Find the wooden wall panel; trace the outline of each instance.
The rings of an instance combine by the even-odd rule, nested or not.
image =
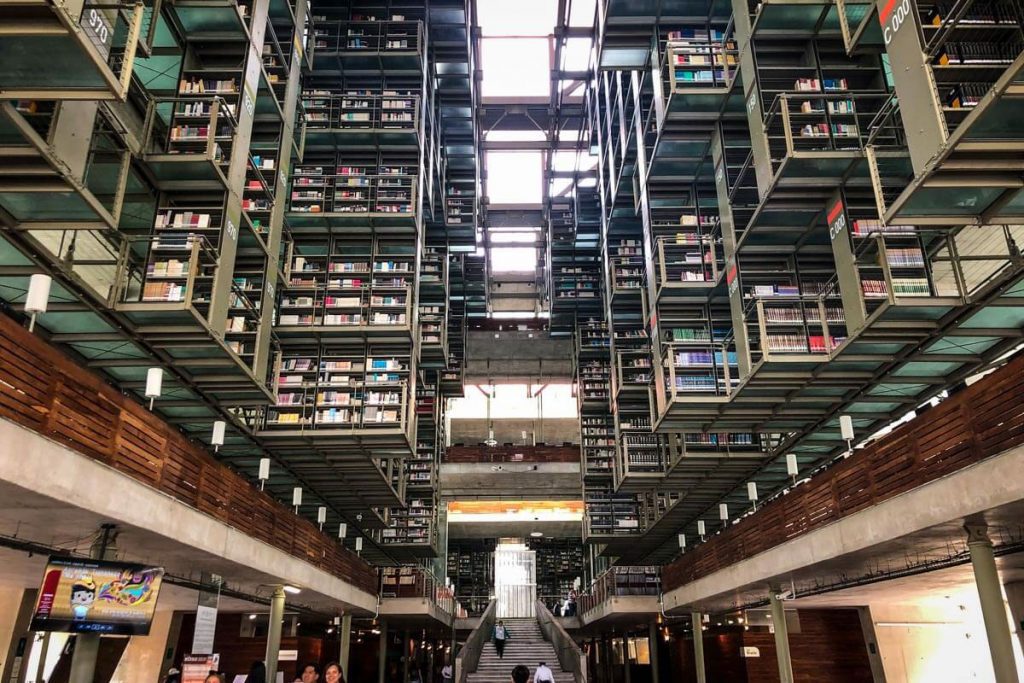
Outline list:
[[[764,505],[757,513],[745,518],[681,556],[663,569],[662,584],[667,592],[841,518],[918,487],[1024,443],[1024,355],[886,435],[781,497]]]
[[[315,525],[257,489],[245,477],[215,460],[211,454],[155,415],[7,317],[0,314],[0,416],[72,448],[252,536],[319,567],[376,596],[379,581],[375,570],[352,552],[339,546],[337,540],[319,532]]]

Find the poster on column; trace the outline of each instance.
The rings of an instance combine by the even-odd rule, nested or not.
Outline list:
[[[81,559],[51,557],[48,562],[33,614],[30,630],[48,632],[77,632],[126,635],[148,635],[164,573],[163,568],[134,564]]]
[[[185,655],[182,662],[181,673],[181,683],[205,683],[206,679],[210,673],[219,671],[219,654],[195,654]]]

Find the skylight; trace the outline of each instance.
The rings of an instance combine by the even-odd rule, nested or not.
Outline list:
[[[505,272],[532,272],[537,270],[537,249],[533,247],[491,247],[490,252],[490,265],[492,272],[498,273]]]
[[[486,190],[491,204],[541,204],[543,189],[543,170],[540,152],[515,152],[493,151],[486,154],[487,171]]]
[[[517,0],[513,2],[506,0],[477,0],[477,17],[483,36],[546,36],[551,33],[556,21],[557,2],[553,0]],[[593,0],[591,0],[591,18],[593,18]],[[585,1],[579,0],[585,5]]]
[[[546,36],[541,38],[483,38],[481,44],[482,88],[481,93],[483,97],[547,97],[550,92],[550,64],[551,58],[550,41]]]

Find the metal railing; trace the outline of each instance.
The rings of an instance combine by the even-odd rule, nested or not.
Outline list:
[[[490,638],[496,619],[496,611],[497,601],[492,599],[481,616],[479,624],[471,633],[455,659],[455,682],[460,683],[466,683],[469,674],[477,670],[484,645]]]
[[[734,347],[730,348],[724,342],[700,341],[695,340],[682,342],[669,341],[662,344],[662,358],[667,396],[670,401],[685,396],[729,396],[738,382],[737,355]]]
[[[353,398],[347,403],[327,401],[327,393],[348,387],[302,384],[283,384],[279,382],[275,386],[278,402],[266,409],[262,425],[264,429],[283,429],[348,431],[396,428],[409,435],[409,411],[410,399],[407,380],[397,383],[379,387],[381,391],[398,395],[398,402],[378,401],[373,403],[374,407],[394,411],[394,419],[382,419],[368,418],[366,414],[367,403],[366,396],[375,389],[376,383],[368,381],[359,381],[351,385]],[[297,415],[296,419],[291,419],[290,415]]]
[[[435,605],[444,613],[454,617],[458,606],[451,590],[429,570],[423,567],[385,567],[380,570],[380,595],[382,599],[393,598],[423,598]]]
[[[731,21],[719,40],[713,40],[710,34],[706,41],[697,38],[670,40],[666,42],[663,69],[670,88],[669,93],[679,93],[700,88],[730,88],[739,70],[739,51],[734,36],[734,25]],[[687,73],[692,73],[693,77],[687,77]]]
[[[659,596],[661,591],[660,568],[656,566],[622,566],[616,565],[605,571],[594,580],[588,592],[579,596],[579,614],[586,614],[614,597],[635,596]]]
[[[422,21],[343,21],[316,22],[314,29],[315,50],[320,53],[358,53],[367,54],[403,52],[419,52],[424,44],[424,26]]]
[[[716,234],[694,234],[681,232],[675,236],[660,236],[656,239],[655,250],[655,260],[659,297],[669,290],[716,283],[723,269],[724,260],[719,227]]]
[[[338,327],[362,329],[368,327],[383,328],[408,326],[411,319],[412,284],[410,282],[405,289],[390,288],[383,290],[364,285],[326,290],[318,288],[309,296],[300,290],[286,291],[280,305],[278,325],[285,327]],[[293,320],[289,311],[300,311]]]
[[[212,294],[213,280],[219,261],[217,249],[205,236],[183,231],[166,232],[147,237],[127,238],[122,241],[110,297],[111,308],[126,304],[142,304],[155,307],[160,306],[185,307],[196,304],[208,305]]]
[[[416,183],[417,175],[409,173],[372,174],[368,173],[325,173],[310,175],[298,170],[291,180],[291,191],[289,197],[289,210],[296,213],[322,214],[326,213],[359,215],[373,213],[397,215],[412,215],[415,204]]]
[[[149,100],[143,131],[143,137],[146,153],[198,156],[223,164],[229,161],[232,144],[237,126],[237,120],[233,105],[220,95],[212,95],[208,97],[157,97]]]
[[[560,666],[563,672],[569,672],[573,674],[575,683],[585,683],[587,679],[587,659],[577,644],[547,608],[542,600],[537,599],[535,609],[538,623],[545,639],[550,643],[555,651]]]

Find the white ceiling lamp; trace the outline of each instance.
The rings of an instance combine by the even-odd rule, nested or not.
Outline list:
[[[791,478],[794,484],[796,483],[796,479],[799,473],[799,466],[796,454],[792,453],[786,454],[786,461],[787,473]]]
[[[160,397],[162,392],[163,368],[155,367],[147,370],[145,397],[150,399],[149,409],[152,411],[155,399]]]
[[[754,510],[756,510],[757,503],[758,499],[758,491],[756,482],[747,482],[747,493],[749,501],[753,504]]]
[[[263,491],[265,487],[265,482],[270,478],[270,466],[271,462],[269,457],[264,457],[260,459],[259,464],[258,478],[260,482],[260,490]]]
[[[292,504],[295,510],[295,513],[298,514],[299,508],[302,504],[303,492],[301,487],[294,487],[293,489]]]
[[[327,513],[327,508],[324,506],[319,506],[317,513],[317,520],[319,527],[320,531],[323,531],[323,528],[326,521]]]
[[[704,520],[697,520],[697,528],[698,534],[702,542],[705,540],[706,534],[706,524]]]
[[[854,428],[852,418],[850,415],[840,415],[840,425],[842,438],[847,442],[847,455],[851,454],[853,449],[852,444],[854,437],[855,439]]]
[[[31,275],[29,282],[29,286],[24,307],[25,312],[30,315],[29,332],[33,332],[37,315],[45,313],[47,309],[52,281],[51,277],[47,275],[38,273]]]
[[[678,542],[680,551],[685,551],[686,547],[686,537],[685,533],[678,533]]]
[[[214,447],[216,452],[225,443],[226,423],[225,421],[218,420],[213,423],[213,428],[212,432],[211,443]]]
[[[719,519],[723,522],[723,526],[727,524],[729,519],[729,515],[728,504],[724,503],[719,503]]]
[[[347,523],[341,521],[338,528],[338,538],[342,540],[346,538],[347,532]]]
[[[357,537],[355,541],[355,550],[357,554],[360,554],[363,548],[363,537]]]

